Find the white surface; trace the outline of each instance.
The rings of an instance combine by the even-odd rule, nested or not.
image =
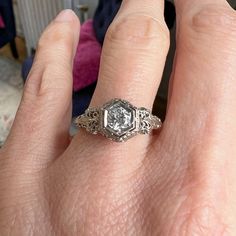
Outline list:
[[[35,49],[39,38],[41,34],[45,28],[49,23],[64,7],[64,0],[30,0],[18,0],[19,14],[20,14],[23,30],[26,42],[27,50],[29,55],[31,53],[31,49]]]
[[[0,80],[0,95],[1,93],[0,100],[0,146],[2,145],[7,137],[10,130],[15,117],[16,112],[18,108],[21,98],[22,94],[21,91],[14,87]]]

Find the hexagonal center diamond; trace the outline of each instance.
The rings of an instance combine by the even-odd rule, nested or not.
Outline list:
[[[132,126],[133,119],[133,115],[131,111],[121,106],[121,104],[116,104],[109,108],[108,112],[107,123],[110,128],[116,133],[121,134]]]

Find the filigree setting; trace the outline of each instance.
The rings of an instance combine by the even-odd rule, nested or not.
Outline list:
[[[140,122],[138,123],[140,124],[139,129],[139,133],[142,134],[148,134],[154,129],[158,129],[160,128],[162,124],[161,120],[157,117],[151,114],[151,111],[145,108],[140,108],[138,109]]]
[[[87,109],[85,113],[77,118],[75,122],[79,128],[85,128],[89,133],[96,134],[100,133],[107,138],[117,142],[122,142],[126,141],[139,133],[140,134],[149,134],[152,129],[158,129],[162,126],[161,120],[157,117],[151,114],[151,111],[145,108],[138,108],[134,106],[128,102],[124,100],[118,99],[113,99],[104,105],[100,108],[91,108]]]

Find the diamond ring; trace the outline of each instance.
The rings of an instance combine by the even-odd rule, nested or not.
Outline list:
[[[103,105],[101,108],[88,108],[83,115],[76,118],[75,123],[77,127],[81,128],[85,128],[89,133],[96,134],[101,134],[107,138],[112,140],[116,142],[124,142],[138,134],[149,134],[153,129],[157,129],[161,128],[162,124],[161,120],[156,116],[152,115],[151,111],[145,108],[138,108],[134,106],[127,101],[119,99],[114,99]]]

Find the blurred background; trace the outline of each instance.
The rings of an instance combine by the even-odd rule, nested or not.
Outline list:
[[[122,0],[0,0],[0,146],[3,144],[8,134],[15,116],[22,94],[24,83],[31,68],[38,40],[42,32],[51,20],[63,9],[71,8],[77,14],[83,24],[81,31],[80,43],[75,57],[73,73],[73,117],[80,115],[88,106],[96,85],[100,60],[101,52],[106,31],[120,7]],[[154,108],[154,113],[164,119],[166,109],[168,85],[172,66],[175,49],[175,8],[172,0],[165,0],[165,18],[171,33],[171,46],[167,60],[162,82],[155,101]],[[236,8],[236,0],[228,0],[232,7]]]

